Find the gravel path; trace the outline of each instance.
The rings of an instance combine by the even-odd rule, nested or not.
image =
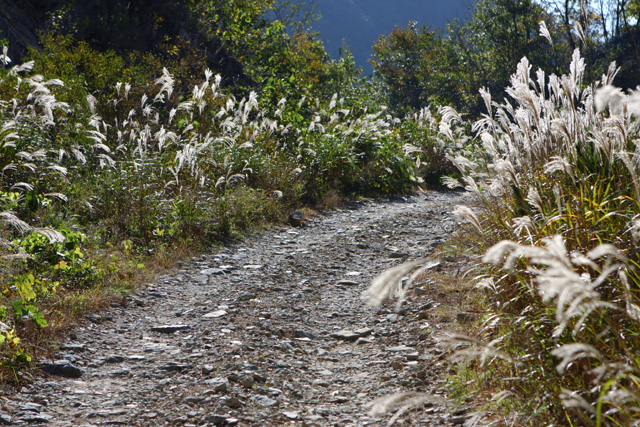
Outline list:
[[[15,396],[1,396],[0,424],[40,424],[54,426],[165,426],[239,425],[244,426],[385,426],[394,413],[373,417],[366,405],[379,397],[398,392],[423,392],[432,396],[421,408],[401,414],[395,425],[472,425],[473,417],[462,408],[453,408],[445,399],[444,379],[449,372],[445,351],[438,344],[437,334],[452,321],[438,315],[435,308],[447,298],[429,283],[396,314],[391,306],[368,309],[359,297],[375,275],[406,260],[425,257],[457,227],[451,212],[456,204],[469,203],[467,194],[434,192],[388,201],[362,201],[326,215],[317,215],[305,221],[303,227],[278,227],[229,247],[182,264],[180,268],[106,311],[89,317],[61,348],[56,360],[44,367],[53,374],[22,388]],[[443,267],[456,267],[457,260],[441,260]]]

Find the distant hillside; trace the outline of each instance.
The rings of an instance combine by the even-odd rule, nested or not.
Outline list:
[[[318,6],[318,11],[322,14],[322,18],[315,28],[319,31],[327,50],[333,58],[337,56],[344,39],[351,49],[358,65],[363,67],[365,74],[371,74],[372,68],[368,62],[371,52],[371,46],[381,35],[390,33],[395,26],[405,26],[410,21],[415,21],[433,28],[445,29],[446,23],[456,18],[460,19],[466,17],[473,0],[452,0],[448,1],[436,0],[317,0]]]

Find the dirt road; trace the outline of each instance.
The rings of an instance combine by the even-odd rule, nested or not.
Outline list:
[[[439,346],[438,334],[456,319],[442,317],[436,308],[447,301],[447,294],[429,281],[397,314],[392,305],[368,309],[360,297],[374,276],[404,261],[428,256],[457,226],[451,213],[455,205],[469,203],[466,194],[433,192],[404,198],[358,202],[340,210],[308,219],[302,227],[278,227],[187,263],[106,312],[93,315],[62,346],[50,370],[59,369],[64,376],[51,375],[21,389],[17,395],[1,397],[0,425],[100,426],[107,425],[146,426],[238,425],[243,426],[385,426],[394,414],[372,416],[367,405],[379,397],[398,392],[421,392],[432,395],[419,410],[408,411],[397,418],[396,425],[473,425],[469,412],[447,404],[444,383],[449,369],[445,351]],[[448,269],[460,262],[450,257],[440,261]]]

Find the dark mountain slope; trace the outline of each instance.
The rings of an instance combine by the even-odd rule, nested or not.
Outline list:
[[[423,25],[444,30],[448,21],[465,17],[471,4],[471,0],[453,0],[449,1],[433,0],[318,0],[318,10],[322,14],[322,18],[316,27],[325,43],[328,53],[336,58],[344,39],[351,49],[358,65],[362,65],[367,75],[371,72],[371,66],[367,63],[371,53],[371,46],[381,35],[385,35],[391,32],[395,26],[406,26],[409,21],[416,21],[419,25]]]

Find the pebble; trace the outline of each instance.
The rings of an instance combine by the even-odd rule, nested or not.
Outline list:
[[[43,362],[41,365],[42,370],[52,375],[53,375],[71,378],[80,378],[83,374],[83,370],[77,367],[71,363],[65,360],[57,361],[53,363],[47,362]]]
[[[11,416],[7,414],[1,413],[0,414],[0,425],[13,425],[14,423],[14,422]]]
[[[225,378],[212,378],[214,379],[209,379],[204,381],[204,385],[205,384],[212,387],[215,392],[219,392],[226,393],[229,389],[230,385],[228,380]]]
[[[221,400],[222,404],[229,407],[233,409],[238,409],[240,408],[245,404],[237,398],[232,396]]]
[[[266,389],[268,395],[273,396],[278,396],[282,394],[283,393],[282,390],[276,388],[270,387]]]
[[[394,259],[401,259],[408,258],[409,256],[409,254],[400,252],[391,252],[393,253],[389,254],[389,258]]]
[[[53,416],[53,415],[48,414],[41,413],[37,414],[33,414],[35,415],[27,414],[23,415],[20,419],[25,422],[30,423],[48,423],[52,421],[54,417]]]
[[[299,227],[302,225],[303,219],[303,213],[300,209],[290,213],[289,218],[289,223],[294,227]]]
[[[179,331],[190,329],[191,327],[190,325],[180,324],[177,324],[173,325],[163,325],[152,327],[151,330],[155,332],[166,333],[173,333]]]
[[[116,355],[111,355],[106,358],[105,357],[104,363],[110,364],[114,364],[121,363],[126,359],[122,356]]]
[[[331,334],[331,337],[335,338],[349,341],[353,341],[357,340],[360,336],[353,331],[349,330],[341,330],[339,331]]]
[[[224,274],[226,269],[218,268],[207,268],[209,269],[205,269],[200,272],[201,275],[209,276],[210,275],[219,275]]]
[[[306,329],[298,329],[294,331],[295,336],[298,338],[307,338],[311,340],[316,340],[318,337],[312,332]]]
[[[191,396],[183,399],[183,403],[187,404],[191,404],[193,403],[198,404],[203,402],[207,399],[205,397],[197,396]]]
[[[290,412],[286,411],[281,413],[287,418],[292,420],[296,420],[299,419],[299,412]]]
[[[178,372],[186,370],[193,368],[193,365],[176,363],[177,362],[169,362],[159,367],[160,371],[161,370],[172,372]]]
[[[237,297],[237,301],[240,302],[251,300],[256,298],[256,295],[252,293],[244,293]]]
[[[386,351],[391,352],[403,352],[415,350],[411,347],[409,347],[405,345],[402,345],[398,346],[390,347],[386,348]]]
[[[255,384],[255,380],[252,378],[246,375],[238,376],[232,374],[227,377],[230,382],[233,382],[238,384],[246,388],[252,388]]]
[[[111,376],[118,377],[126,377],[131,375],[131,370],[127,368],[125,368],[113,372],[112,371]]]
[[[467,419],[469,417],[465,415],[458,415],[460,416],[455,416],[451,418],[451,423],[454,425],[463,425]]]
[[[145,361],[147,358],[143,355],[131,354],[133,355],[128,355],[127,358],[128,359],[132,361],[136,361],[140,362],[141,361]]]
[[[413,290],[413,291],[416,296],[420,296],[428,294],[429,292],[426,288],[422,287],[415,287]]]
[[[320,348],[315,348],[317,349],[313,350],[313,353],[321,357],[329,355],[329,353],[327,350]]]
[[[196,275],[191,277],[192,282],[199,285],[205,285],[208,283],[209,277],[205,275]]]
[[[208,319],[211,318],[218,318],[223,316],[227,314],[227,311],[223,310],[218,310],[211,312],[207,313],[201,317]]]
[[[251,398],[252,402],[253,401],[260,406],[267,407],[269,407],[274,406],[278,404],[278,401],[274,399],[268,398],[270,397],[260,395],[256,395]]]
[[[85,345],[81,344],[68,344],[61,347],[61,350],[74,352],[75,353],[79,353],[87,351]]]
[[[368,328],[363,328],[354,331],[350,330],[341,330],[337,332],[331,333],[331,337],[344,340],[351,341],[355,341],[359,338],[369,335],[374,329]]]
[[[217,414],[212,414],[207,416],[206,416],[204,420],[215,425],[223,425],[229,416],[225,415]]]

